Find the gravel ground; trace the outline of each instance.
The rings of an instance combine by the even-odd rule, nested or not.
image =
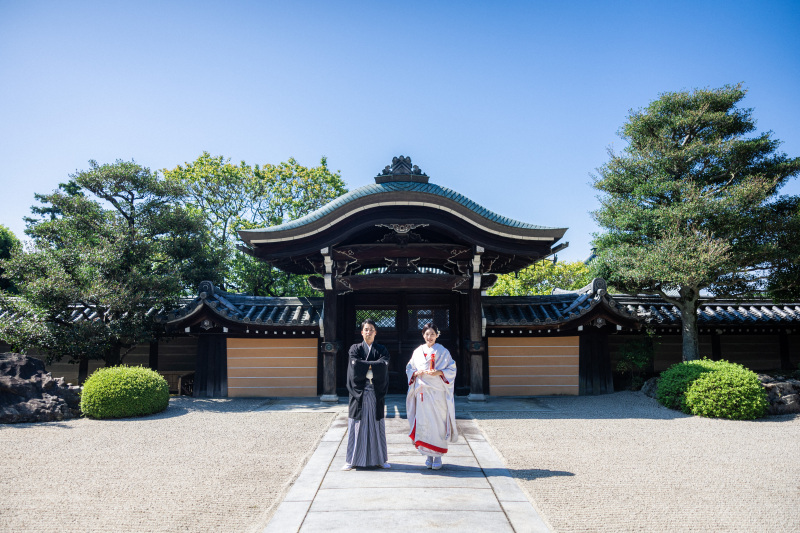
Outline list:
[[[82,419],[55,423],[0,425],[0,532],[32,532],[75,531],[86,532],[204,532],[261,531],[335,416],[332,412],[295,412],[271,410],[269,399],[206,400],[173,397],[166,412],[148,417],[108,421]]]
[[[500,411],[492,409],[492,400],[472,410],[481,427],[543,516],[556,532],[601,531],[618,533],[630,531],[800,531],[800,447],[800,416],[769,417],[752,423],[691,417],[665,408],[640,393],[618,393],[608,396],[549,398],[522,401],[504,400]],[[335,416],[334,411],[315,412],[306,405],[280,405],[263,399],[205,400],[174,397],[167,412],[148,417],[113,421],[78,420],[44,424],[0,425],[0,531],[27,532],[77,531],[91,532],[261,531]]]
[[[479,424],[538,509],[556,532],[613,532],[644,531],[653,532],[722,531],[800,531],[800,416],[788,415],[769,417],[756,421],[732,421],[689,416],[661,407],[656,401],[640,393],[624,392],[600,397],[544,398],[540,404],[551,409],[534,412],[474,412]]]

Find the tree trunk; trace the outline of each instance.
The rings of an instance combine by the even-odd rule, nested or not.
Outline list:
[[[105,365],[107,367],[117,366],[121,364],[121,356],[120,358],[121,351],[121,347],[116,344],[107,350],[104,357]]]
[[[682,330],[682,358],[684,362],[688,361],[692,361],[700,358],[699,349],[699,335],[697,325],[697,310],[699,303],[699,298],[685,303],[685,306],[678,306],[681,314]]]
[[[79,361],[78,376],[78,384],[82,386],[88,377],[88,360],[86,357],[82,357]]]

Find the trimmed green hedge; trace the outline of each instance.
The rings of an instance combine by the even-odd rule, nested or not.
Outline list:
[[[724,418],[737,420],[754,419],[764,416],[769,406],[766,392],[756,374],[738,365],[730,365],[734,368],[722,369],[701,375],[690,386],[686,393],[686,403],[690,410],[691,414],[708,417]]]
[[[169,402],[169,383],[158,373],[150,369],[142,367],[116,366],[97,370],[86,380],[81,397],[80,407],[84,415],[93,418],[120,418],[152,414],[165,410]]]
[[[714,369],[714,362],[706,359],[688,362],[675,364],[661,373],[657,391],[657,400],[663,405],[669,408],[678,410],[689,413],[685,403],[685,394],[692,382],[705,373]]]
[[[741,365],[723,361],[703,360],[675,364],[662,373],[657,392],[657,399],[664,406],[680,410],[685,413],[708,417],[714,417],[741,420],[758,418],[764,415],[768,407],[767,395],[756,374]]]

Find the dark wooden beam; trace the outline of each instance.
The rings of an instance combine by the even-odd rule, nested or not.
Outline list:
[[[227,339],[225,335],[215,334],[199,335],[193,393],[195,397],[227,397],[228,392],[227,377]]]
[[[722,359],[721,340],[721,336],[714,331],[711,336],[712,346],[712,357],[711,355],[712,360],[718,361]]]
[[[158,341],[151,341],[149,345],[149,356],[148,365],[150,369],[158,371],[159,349],[159,345]]]
[[[336,279],[336,289],[345,291],[376,290],[399,290],[403,289],[418,290],[453,290],[461,292],[465,292],[471,289],[471,277],[442,274],[421,274],[417,273],[403,274],[396,274],[385,273],[381,274],[367,274],[341,277]],[[492,286],[497,279],[497,275],[487,275],[482,278],[481,288]],[[321,278],[313,277],[308,281],[315,289],[319,290]]]
[[[452,244],[412,243],[405,245],[376,243],[378,244],[358,244],[333,248],[331,254],[334,260],[357,261],[362,264],[375,261],[381,261],[385,258],[414,258],[419,257],[424,259],[445,261],[449,259],[467,259],[471,257],[471,247],[461,246]]]
[[[789,346],[789,339],[788,334],[785,329],[779,332],[779,350],[781,365],[781,370],[788,371],[792,370],[793,368],[791,361]]]
[[[470,289],[468,297],[469,336],[468,351],[470,355],[470,388],[469,401],[485,401],[484,388],[484,351],[481,327],[481,293],[480,289]]]
[[[608,333],[604,330],[593,327],[589,327],[580,333],[579,346],[579,395],[596,395],[613,393],[613,379],[608,346]]]
[[[321,401],[337,402],[338,398],[336,390],[336,361],[340,342],[337,337],[338,331],[338,300],[336,291],[332,290],[326,290],[324,296],[323,325],[324,334],[322,351],[323,355],[322,381],[323,387]]]

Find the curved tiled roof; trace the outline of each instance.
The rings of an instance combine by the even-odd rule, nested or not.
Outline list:
[[[424,193],[453,201],[469,209],[484,218],[505,226],[522,229],[543,230],[553,230],[558,228],[535,225],[526,223],[502,216],[487,209],[451,189],[433,184],[407,181],[365,185],[339,197],[313,212],[301,218],[276,226],[252,230],[242,230],[241,233],[258,232],[275,232],[299,228],[320,219],[359,198],[387,193],[404,191],[411,192]]]
[[[791,303],[777,304],[767,300],[745,300],[741,301],[729,300],[718,300],[700,304],[698,311],[698,325],[703,326],[724,325],[728,326],[735,325],[755,326],[760,325],[800,325],[800,303]],[[647,324],[658,325],[677,325],[681,323],[680,312],[677,307],[655,296],[639,295],[620,295],[615,298],[630,311],[634,313]]]
[[[207,282],[203,282],[200,287],[198,297],[185,301],[181,307],[161,315],[161,320],[168,324],[180,323],[186,318],[193,315],[205,307],[226,320],[247,325],[258,325],[288,327],[308,326],[319,327],[322,313],[322,298],[288,297],[265,297],[244,295],[224,292]]]
[[[486,326],[492,327],[545,326],[558,327],[581,317],[602,304],[610,312],[628,320],[637,320],[637,315],[611,297],[604,288],[593,290],[588,287],[579,291],[569,292],[565,291],[555,294],[543,296],[503,297],[484,297],[482,304]]]
[[[605,281],[598,279],[578,291],[555,290],[554,294],[543,296],[505,297],[485,297],[482,303],[487,326],[559,326],[582,316],[601,303],[609,310],[624,317],[652,326],[675,326],[681,324],[681,315],[677,307],[656,296],[640,295],[608,294],[605,290]],[[732,300],[719,300],[700,304],[698,311],[698,326],[762,326],[800,325],[800,303],[776,304],[767,300],[736,301]]]

